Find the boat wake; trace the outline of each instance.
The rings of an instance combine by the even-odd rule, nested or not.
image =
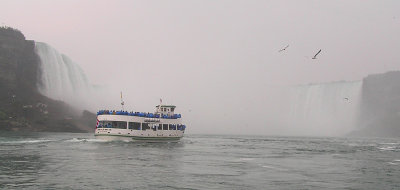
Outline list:
[[[0,144],[33,144],[44,143],[51,142],[54,140],[42,139],[39,139],[35,140],[23,140],[17,141],[19,140],[7,141],[0,141]]]
[[[92,138],[94,139],[88,138],[71,138],[73,139],[64,140],[67,142],[108,142],[108,141],[100,139],[98,139]]]

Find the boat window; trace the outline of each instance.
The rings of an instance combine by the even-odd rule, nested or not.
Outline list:
[[[168,124],[163,124],[163,130],[168,130]]]
[[[151,127],[153,131],[156,131],[157,129],[157,124],[152,124],[152,127]]]
[[[112,128],[112,121],[100,121],[99,123],[99,127],[100,125],[103,126],[99,128]]]
[[[176,125],[174,124],[169,124],[169,130],[176,130]]]
[[[150,129],[149,124],[150,123],[142,123],[142,130],[145,130]]]
[[[171,108],[171,112],[174,112],[174,108]]]
[[[159,124],[157,130],[162,130],[162,124]]]
[[[129,129],[140,130],[141,128],[140,129],[141,124],[138,122],[129,122]]]
[[[113,128],[126,129],[127,127],[127,122],[123,121],[100,121],[99,124],[98,128]]]
[[[123,121],[112,121],[112,128],[125,129],[127,128],[127,122]]]

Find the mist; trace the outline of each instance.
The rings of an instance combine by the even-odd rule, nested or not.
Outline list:
[[[126,110],[153,112],[161,97],[164,104],[172,104],[177,106],[176,112],[181,113],[190,133],[225,134],[292,135],[308,135],[339,136],[357,128],[357,87],[348,87],[369,74],[400,69],[398,49],[400,49],[400,2],[395,1],[184,1],[44,1],[3,1],[0,11],[0,20],[3,24],[20,29],[30,39],[48,43],[80,67],[91,87],[90,93],[72,94],[70,90],[55,98],[71,102],[78,107],[95,112],[99,109],[111,109],[120,110],[120,92],[122,91]],[[308,85],[309,90],[318,88],[309,84],[320,85],[318,92],[306,92],[320,102],[308,102],[311,111],[303,106],[308,99],[298,97],[307,90],[299,90],[299,86]],[[340,87],[320,87],[335,81],[349,81]],[[297,111],[302,110],[307,114],[301,116],[292,114],[297,104]],[[320,48],[322,50],[317,59],[311,59]],[[318,95],[333,92],[324,99]],[[349,98],[352,102],[346,102],[343,98]],[[278,52],[288,45],[285,51]]]

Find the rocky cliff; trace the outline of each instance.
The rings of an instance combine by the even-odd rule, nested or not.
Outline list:
[[[8,27],[1,27],[0,30],[0,130],[24,131],[79,132],[93,132],[96,121],[95,115],[87,111],[79,111],[60,101],[55,101],[40,94],[37,89],[37,80],[41,74],[38,69],[39,63],[39,59],[34,50],[35,43],[25,39],[24,35],[19,31]]]
[[[400,137],[400,71],[392,71],[387,73],[370,75],[364,78],[363,81],[361,96],[361,104],[359,120],[359,129],[350,134],[352,135],[361,136],[396,137]]]

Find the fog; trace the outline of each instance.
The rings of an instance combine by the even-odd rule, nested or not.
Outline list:
[[[290,115],[290,107],[302,100],[293,100],[292,88],[300,85],[315,84],[326,84],[333,81],[359,81],[368,74],[400,69],[400,1],[393,1],[242,1],[68,1],[17,1],[5,0],[0,3],[0,23],[21,30],[28,39],[47,43],[70,58],[82,68],[91,84],[104,89],[87,98],[87,102],[96,100],[87,108],[94,112],[98,109],[120,109],[120,94],[122,90],[126,110],[151,112],[162,98],[164,104],[177,105],[176,111],[181,113],[190,133],[228,134],[291,135],[319,135],[332,136],[341,135],[357,127],[348,115],[355,119],[356,94],[352,100],[352,108],[336,108],[345,110],[346,116],[318,117],[320,121],[312,121],[312,116],[303,117],[303,122]],[[341,99],[356,93],[350,92],[336,97]],[[336,111],[328,108],[324,115],[329,115]],[[311,59],[320,49],[322,50],[316,59]],[[345,124],[334,121],[341,117]],[[278,52],[288,45],[285,51]],[[311,103],[320,107],[319,103]],[[346,89],[339,92],[347,93]]]

